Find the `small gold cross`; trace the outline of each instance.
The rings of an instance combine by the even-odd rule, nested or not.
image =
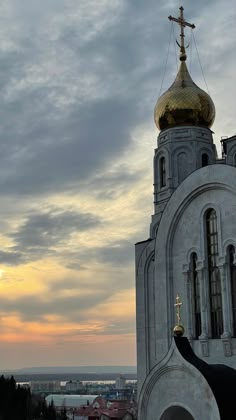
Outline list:
[[[176,309],[176,312],[177,324],[179,327],[181,320],[180,313],[180,309],[182,305],[182,302],[180,302],[180,298],[178,294],[177,293],[176,299],[176,303],[174,305]]]

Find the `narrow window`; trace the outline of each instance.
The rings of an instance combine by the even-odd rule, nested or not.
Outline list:
[[[215,209],[210,209],[207,213],[206,218],[207,247],[208,270],[209,286],[210,310],[211,332],[212,338],[219,338],[223,332],[222,300],[220,274],[219,270],[217,266],[218,246],[217,218]]]
[[[230,245],[228,249],[229,262],[230,270],[231,293],[232,305],[232,312],[233,330],[233,335],[235,338],[236,334],[236,267],[234,263],[235,250],[234,246]]]
[[[205,153],[203,154],[202,155],[202,167],[208,166],[209,162],[209,158],[207,154]]]
[[[165,186],[166,186],[166,168],[165,159],[163,156],[160,160],[160,186],[161,188]]]
[[[200,295],[200,289],[199,278],[198,273],[196,269],[197,257],[196,253],[191,254],[191,262],[192,282],[193,302],[193,312],[194,332],[194,338],[198,338],[201,334],[201,316]]]

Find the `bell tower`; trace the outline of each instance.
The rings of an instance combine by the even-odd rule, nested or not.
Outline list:
[[[204,166],[210,165],[216,163],[217,153],[213,140],[212,133],[210,129],[215,119],[215,108],[211,97],[194,83],[189,73],[186,63],[187,58],[185,42],[185,35],[184,31],[185,27],[195,28],[195,25],[187,22],[184,17],[184,9],[180,6],[180,15],[177,19],[169,15],[169,20],[173,21],[179,24],[180,28],[180,42],[177,41],[180,51],[179,57],[180,65],[177,75],[173,83],[170,87],[157,101],[154,112],[154,119],[157,127],[160,131],[157,141],[157,147],[154,158],[154,202],[155,208],[152,226],[151,227],[151,237],[155,236],[155,232],[166,204],[172,194],[183,180],[192,172]]]

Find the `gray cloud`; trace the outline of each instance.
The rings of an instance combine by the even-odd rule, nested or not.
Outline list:
[[[44,316],[51,315],[58,315],[67,320],[78,322],[86,320],[85,312],[104,301],[109,295],[105,290],[101,291],[97,290],[95,295],[89,294],[89,293],[81,295],[77,293],[72,296],[66,297],[61,297],[57,296],[56,291],[46,298],[45,297],[27,296],[12,300],[8,299],[0,299],[1,313],[17,313],[23,321],[33,321],[47,322]]]
[[[9,237],[14,240],[15,245],[9,248],[8,251],[0,251],[0,262],[5,264],[14,265],[18,265],[24,262],[34,261],[46,256],[56,256],[57,254],[56,248],[59,248],[64,245],[74,233],[83,232],[98,226],[101,222],[97,216],[89,213],[81,213],[74,211],[64,211],[55,207],[54,209],[41,213],[34,213],[29,214],[23,224],[20,225],[15,232],[9,233]]]
[[[89,329],[89,331],[82,331],[79,329],[73,329],[61,334],[59,332],[58,337],[79,336],[83,335],[84,336],[94,335],[95,334],[99,336],[100,335],[118,335],[133,334],[135,330],[135,322],[134,317],[129,318],[127,316],[125,320],[116,319],[111,323],[104,327],[105,328],[100,330],[95,328],[93,329]]]
[[[50,247],[58,245],[66,238],[67,239],[72,233],[85,231],[99,225],[100,221],[97,216],[87,213],[80,213],[73,211],[62,211],[58,209],[54,209],[54,211],[30,215],[24,223],[20,227],[18,231],[10,235],[20,247]]]
[[[9,251],[0,251],[0,262],[1,264],[12,265],[12,266],[20,264],[24,262],[24,260],[23,256],[21,252]]]
[[[90,248],[89,251],[85,250],[76,251],[64,254],[65,260],[65,264],[68,268],[75,269],[81,269],[81,261],[84,268],[89,266],[89,263],[96,262],[104,264],[104,266],[117,267],[122,267],[126,265],[132,264],[134,257],[134,244],[135,242],[132,237],[128,240],[112,241],[108,241],[106,245],[98,247]]]
[[[123,240],[123,241],[119,241],[108,244],[108,246],[95,249],[96,250],[92,251],[92,256],[97,259],[101,262],[105,264],[107,263],[113,265],[113,264],[120,265],[125,265],[130,262],[133,261],[134,257],[134,246],[131,240]]]
[[[95,176],[87,182],[86,180],[82,181],[80,187],[80,191],[83,192],[88,191],[90,188],[93,192],[94,197],[98,200],[113,200],[125,194],[132,187],[136,184],[138,184],[144,175],[144,171],[139,169],[137,170],[129,169],[126,165],[122,164],[117,167],[109,170],[102,171]]]
[[[109,241],[103,246],[90,247],[89,250],[79,247],[76,240],[69,251],[66,249],[69,241],[73,234],[78,234],[82,232],[94,229],[102,225],[104,222],[94,215],[89,213],[81,213],[74,211],[64,211],[59,208],[54,208],[47,211],[38,213],[34,212],[29,213],[22,224],[20,224],[16,230],[9,233],[8,237],[14,240],[14,245],[10,247],[5,251],[0,251],[0,263],[10,265],[18,265],[27,262],[38,260],[46,256],[54,257],[61,261],[68,268],[75,270],[80,270],[87,269],[91,263],[96,262],[109,266],[115,266],[117,267],[132,263],[134,256],[134,244],[138,238],[132,237],[127,240]]]
[[[5,66],[4,83],[6,91],[4,105],[1,110],[4,122],[1,133],[4,140],[1,145],[1,152],[4,156],[4,164],[0,172],[0,192],[15,194],[37,194],[50,191],[61,191],[67,188],[78,187],[80,180],[92,175],[114,155],[118,156],[130,142],[130,123],[133,127],[136,118],[137,110],[136,104],[119,95],[114,96],[108,85],[104,81],[107,74],[114,74],[114,68],[110,59],[105,67],[101,66],[92,93],[87,96],[80,96],[81,91],[75,86],[80,84],[80,79],[89,78],[96,71],[96,57],[92,62],[81,53],[81,47],[78,56],[75,52],[70,54],[73,42],[61,48],[60,37],[55,41],[46,43],[46,57],[52,65],[51,69],[46,67],[44,73],[45,61],[42,46],[27,41],[26,45],[22,42],[21,47],[23,51],[16,63],[15,55],[9,52],[8,60],[4,61]],[[58,51],[59,55],[58,59],[68,78],[63,75],[58,68],[53,69],[56,64],[54,56]],[[104,58],[104,53],[102,49],[97,49],[97,59]],[[79,37],[76,21],[73,29]],[[99,94],[101,81],[104,86]],[[10,75],[7,69],[11,69]],[[114,86],[115,90],[119,88]]]
[[[16,299],[0,299],[1,314],[10,313],[18,314],[18,315],[22,321],[27,322],[37,321],[43,324],[48,322],[47,320],[47,316],[53,315],[62,317],[65,321],[68,321],[78,323],[86,323],[88,320],[88,312],[93,309],[98,305],[106,302],[110,295],[105,289],[96,292],[96,296],[89,294],[78,295],[78,293],[68,297],[61,297],[57,296],[57,290],[51,292],[53,299],[43,297],[29,296]],[[117,318],[111,318],[110,321],[105,328],[100,331],[96,329],[92,329],[87,332],[82,331],[79,329],[74,329],[62,334],[65,335],[90,335],[96,333],[97,335],[110,334],[126,334],[133,333],[135,329],[135,321],[132,315],[124,320]],[[97,322],[107,320],[107,314],[101,312],[97,319]]]
[[[24,0],[19,8],[16,0],[12,0],[1,9],[8,26],[2,25],[2,50],[0,54],[0,88],[2,92],[0,108],[1,121],[0,132],[1,165],[0,170],[0,193],[21,196],[27,194],[36,196],[52,192],[76,191],[92,191],[96,199],[115,199],[141,178],[142,172],[131,172],[127,167],[111,172],[112,165],[132,143],[131,132],[137,126],[152,121],[153,107],[158,95],[168,43],[169,24],[167,14],[178,14],[177,5],[174,1],[158,4],[153,0],[144,3],[138,0],[135,5],[130,2],[101,2],[94,7],[94,1],[80,2],[73,1],[66,8],[63,0],[56,2],[51,0],[45,10],[34,5],[28,0]],[[16,241],[16,247],[1,255],[1,260],[21,262],[24,257],[21,253],[23,247],[38,256],[49,246],[48,252],[54,253],[53,245],[61,241],[63,234],[53,218],[41,215],[29,218],[19,230],[8,235]],[[222,0],[206,3],[201,0],[197,6],[189,3],[185,13],[199,28],[197,35],[202,45],[209,27],[201,17],[210,12],[212,7],[221,8]],[[92,251],[92,257],[102,261],[120,262],[124,257],[127,262],[131,257],[131,252],[126,253],[126,245],[113,245]],[[229,55],[229,63],[234,58],[229,38],[220,47],[223,64],[225,54]],[[211,70],[215,71],[215,59],[218,53],[213,47],[208,51],[202,48],[203,57],[211,57]],[[175,70],[174,65],[169,65],[166,78],[172,80]],[[232,31],[234,19],[232,11],[228,25]],[[81,266],[81,261],[71,261],[71,267]],[[225,30],[225,24],[218,15],[217,22]],[[44,232],[43,223],[47,227],[48,222],[55,225]],[[65,237],[71,234],[72,226],[68,225]],[[209,43],[215,41],[215,36],[208,34]],[[77,221],[70,215],[71,224]]]

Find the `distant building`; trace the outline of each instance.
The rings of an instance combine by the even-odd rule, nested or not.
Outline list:
[[[113,388],[115,389],[110,389],[109,391],[105,392],[102,394],[106,399],[107,400],[128,400],[128,401],[136,399],[135,397],[136,395],[136,390],[133,389],[135,388],[127,388],[117,389]]]
[[[57,411],[58,410],[65,408],[73,409],[74,408],[78,408],[82,406],[88,406],[93,403],[94,399],[98,396],[92,395],[69,395],[51,394],[46,397],[46,400],[47,404],[53,403]]]
[[[28,383],[30,384],[29,385],[32,393],[49,393],[60,392],[61,388],[60,383],[60,381],[32,381]]]
[[[64,388],[66,392],[76,392],[81,389],[83,388],[83,386],[81,382],[79,381],[71,381],[73,380],[66,382],[65,387],[66,388]]]
[[[115,388],[118,389],[124,389],[126,384],[126,378],[124,376],[120,375],[116,378],[115,384]]]
[[[83,396],[81,395],[50,395],[45,399],[48,405],[52,400],[57,412],[61,412],[65,407],[67,414],[68,420],[110,420],[114,419],[119,420],[136,420],[137,416],[137,405],[134,401],[122,400],[114,400],[108,401],[104,398],[100,396],[95,397],[90,395]]]
[[[90,406],[83,406],[78,409],[68,411],[67,414],[69,420],[110,420],[114,419],[119,420],[135,420],[137,417],[137,407],[136,403],[125,400],[121,401],[107,401],[101,397],[97,397],[94,401]]]

